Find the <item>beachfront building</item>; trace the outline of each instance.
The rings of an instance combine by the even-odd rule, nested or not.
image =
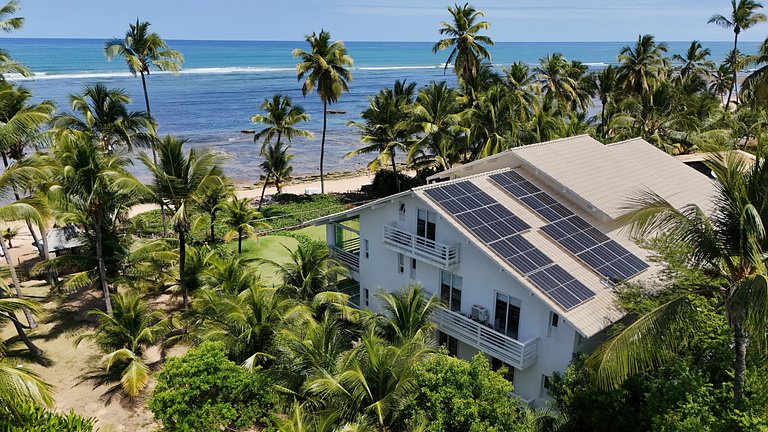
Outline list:
[[[482,351],[495,366],[508,365],[517,395],[537,407],[547,399],[548,380],[554,372],[563,372],[576,353],[592,351],[606,336],[606,328],[626,315],[615,303],[615,288],[624,281],[647,284],[657,270],[646,251],[636,245],[617,221],[641,193],[653,192],[678,207],[693,203],[708,209],[715,190],[710,179],[639,138],[605,146],[586,135],[516,148],[440,173],[430,178],[430,184],[314,221],[327,226],[327,241],[335,256],[349,267],[353,279],[360,283],[351,293],[355,304],[378,312],[381,308],[375,293],[397,290],[413,281],[422,284],[427,292],[442,299],[445,306],[436,314],[437,338],[454,355],[466,359]]]

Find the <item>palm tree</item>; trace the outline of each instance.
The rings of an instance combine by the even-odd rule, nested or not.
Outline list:
[[[168,71],[174,73],[178,73],[184,60],[183,56],[180,52],[168,48],[167,44],[157,33],[149,32],[150,23],[145,21],[141,22],[137,19],[136,24],[130,24],[124,39],[113,39],[105,42],[104,53],[106,58],[111,61],[116,56],[122,57],[126,62],[130,72],[135,76],[139,74],[141,78],[147,117],[152,118],[150,104],[145,75],[149,75],[152,67],[162,71]],[[166,221],[165,208],[161,205],[161,214],[164,230],[166,230]],[[154,147],[152,147],[153,161],[157,161]]]
[[[708,22],[726,29],[732,29],[734,33],[734,39],[733,52],[738,51],[738,37],[741,32],[750,28],[759,23],[765,22],[768,18],[765,14],[758,12],[763,7],[761,3],[753,0],[731,0],[731,11],[729,16],[717,14],[711,16]],[[727,103],[730,103],[737,79],[737,69],[734,68],[732,72],[732,83],[728,95]]]
[[[513,132],[519,126],[520,120],[511,103],[515,103],[513,95],[510,99],[508,89],[501,85],[496,85],[481,94],[478,100],[467,110],[462,113],[464,122],[468,123],[469,138],[477,143],[477,147],[472,154],[483,157],[498,153],[514,145]]]
[[[600,122],[600,132],[603,139],[607,139],[608,119],[606,115],[608,103],[611,103],[618,88],[617,74],[617,70],[613,65],[609,65],[599,71],[594,72],[589,76],[592,81],[592,86],[594,93],[599,99],[601,103]]]
[[[277,194],[282,194],[282,186],[285,182],[290,180],[293,170],[291,162],[295,155],[287,153],[291,146],[283,148],[277,144],[269,144],[262,154],[265,160],[260,163],[260,167],[264,173],[264,184],[262,188],[261,196],[259,202],[259,209],[261,207],[266,188],[271,180],[277,190]]]
[[[440,34],[447,37],[437,42],[433,47],[433,53],[453,47],[445,64],[445,70],[453,62],[455,74],[466,83],[472,82],[479,72],[481,61],[486,60],[490,61],[490,53],[484,45],[495,45],[490,37],[478,34],[481,30],[486,30],[491,26],[488,22],[479,20],[486,15],[466,3],[463,7],[457,4],[447,9],[452,17],[452,23],[441,22]]]
[[[12,416],[17,414],[21,405],[28,402],[49,407],[53,405],[52,389],[51,385],[47,383],[38,375],[25,367],[19,366],[17,361],[11,361],[6,358],[2,340],[0,340],[0,416]],[[13,322],[17,329],[22,340],[31,344],[30,351],[36,356],[42,355],[42,351],[29,341],[24,332],[23,328],[15,317],[15,313],[20,309],[41,310],[36,302],[24,299],[11,298],[0,295],[0,321],[9,320]]]
[[[25,331],[24,325],[17,319],[16,312],[20,310],[25,313],[37,314],[41,312],[40,304],[32,300],[16,297],[11,297],[7,294],[9,291],[8,287],[0,280],[0,324],[6,320],[10,321],[13,325],[19,337],[33,356],[40,357],[44,352],[31,341]],[[0,387],[0,402],[3,402],[4,396],[4,390],[13,389],[17,386],[11,381],[2,381],[8,379],[12,380],[18,378],[11,374],[3,378],[3,375],[9,373],[4,362],[4,353],[2,340],[0,340],[0,383],[4,383]],[[38,391],[33,388],[29,388],[31,393]],[[2,412],[3,404],[0,404],[0,412]],[[24,375],[26,371],[23,370],[19,372]]]
[[[222,177],[222,184],[213,186],[207,190],[197,203],[197,207],[207,215],[207,222],[209,222],[210,237],[209,241],[212,246],[216,242],[215,235],[215,225],[217,214],[221,209],[221,205],[233,192],[233,186],[227,178]],[[198,221],[203,221],[205,217],[201,216],[193,225],[197,225]]]
[[[170,331],[171,324],[161,311],[150,311],[147,302],[142,300],[136,292],[128,292],[114,296],[114,307],[113,314],[107,314],[99,310],[93,310],[88,313],[95,316],[99,319],[99,325],[95,332],[81,336],[78,340],[89,339],[94,341],[96,345],[106,353],[101,360],[107,372],[115,365],[123,367],[120,380],[123,391],[130,397],[136,397],[147,385],[150,372],[142,357],[145,349],[156,343]]]
[[[679,72],[681,77],[696,76],[708,78],[713,68],[715,67],[713,62],[709,58],[711,52],[709,48],[704,48],[699,41],[693,40],[684,55],[676,54],[671,58],[676,61],[680,62]]]
[[[544,91],[545,95],[550,95],[559,103],[565,106],[577,99],[577,83],[569,75],[569,71],[571,64],[561,53],[555,53],[544,57],[539,60],[539,64],[534,70],[538,81],[541,85]]]
[[[383,304],[384,309],[386,313],[382,325],[384,336],[392,343],[401,345],[415,340],[419,340],[426,344],[435,327],[432,318],[437,309],[441,307],[440,300],[434,296],[428,297],[422,285],[415,284],[407,286],[397,293],[384,293],[378,295]]]
[[[211,189],[219,187],[224,183],[221,165],[223,158],[221,154],[205,149],[190,149],[187,155],[183,155],[183,146],[187,141],[168,134],[155,145],[160,158],[156,165],[144,152],[139,158],[154,177],[148,191],[157,200],[165,203],[173,213],[171,221],[179,240],[179,286],[183,296],[184,307],[188,307],[188,296],[185,279],[186,234],[191,230],[191,208],[202,200]]]
[[[55,103],[47,100],[39,103],[29,103],[32,96],[31,92],[24,87],[16,86],[0,81],[0,152],[5,168],[8,169],[9,163],[9,158],[19,161],[25,156],[25,151],[30,144],[36,143],[43,126],[50,121],[55,110]],[[46,260],[47,251],[43,247],[45,236],[39,236],[29,222],[27,227],[38,249],[40,256]],[[14,186],[14,195],[17,201],[21,199],[18,188]]]
[[[623,46],[618,57],[619,64],[617,77],[625,91],[643,97],[651,93],[655,87],[665,76],[667,68],[667,62],[664,56],[668,49],[667,43],[657,43],[652,35],[641,35],[634,46]]]
[[[254,143],[263,139],[261,150],[262,154],[267,146],[274,138],[276,141],[276,146],[280,146],[283,135],[290,143],[296,137],[312,138],[313,134],[309,131],[293,127],[300,123],[309,121],[310,117],[300,105],[294,105],[290,97],[279,94],[274,94],[271,100],[266,98],[262,103],[260,109],[265,113],[262,115],[258,114],[251,117],[251,122],[267,126],[254,134]]]
[[[753,166],[749,167],[737,157],[728,156],[726,161],[714,160],[707,163],[716,175],[717,194],[714,199],[712,212],[708,212],[695,205],[689,205],[679,210],[658,196],[650,194],[639,199],[637,208],[624,217],[624,222],[630,222],[635,234],[647,236],[654,232],[665,232],[672,241],[690,250],[690,265],[703,268],[713,279],[711,283],[693,287],[630,324],[604,344],[591,358],[602,384],[611,387],[619,384],[632,374],[656,367],[674,354],[695,331],[691,326],[691,316],[697,312],[692,300],[697,296],[721,298],[720,306],[733,335],[733,346],[735,354],[733,388],[734,405],[738,408],[742,406],[747,347],[764,347],[768,312],[768,276],[766,272],[765,256],[768,246],[764,220],[768,220],[768,206],[765,199],[768,193],[768,165],[764,159],[766,152],[761,150]]]
[[[90,133],[95,137],[103,151],[111,152],[121,145],[126,145],[130,150],[134,145],[141,146],[151,146],[151,138],[147,131],[152,128],[152,121],[146,112],[128,110],[131,99],[123,89],[111,89],[99,83],[94,85],[86,85],[82,94],[73,94],[69,96],[71,108],[74,113],[61,114],[54,119],[54,127],[59,135],[67,135],[75,131]]]
[[[361,142],[367,145],[347,153],[344,158],[363,154],[376,153],[376,158],[368,164],[368,169],[375,171],[389,164],[393,170],[397,191],[401,191],[396,162],[396,154],[398,150],[406,150],[416,130],[415,125],[411,120],[411,107],[414,101],[415,82],[408,84],[404,81],[396,81],[393,88],[381,90],[377,95],[369,99],[369,106],[361,113],[362,123],[354,121],[347,122],[347,126],[353,126],[359,128],[361,133]]]
[[[283,285],[281,289],[287,297],[299,300],[308,301],[312,299],[319,293],[333,290],[338,280],[348,274],[346,267],[332,257],[328,248],[324,243],[316,242],[300,243],[296,250],[290,251],[290,261],[283,263],[267,260],[262,260],[268,264],[274,266],[282,277]]]
[[[348,68],[352,66],[353,60],[347,53],[344,43],[340,41],[330,41],[331,36],[329,32],[322,30],[319,34],[313,33],[305,37],[305,41],[311,46],[309,52],[297,48],[293,50],[293,57],[301,59],[296,68],[298,81],[304,80],[301,93],[305,96],[315,90],[323,103],[323,126],[321,142],[320,161],[321,193],[324,193],[324,173],[323,168],[327,121],[327,115],[328,105],[336,103],[343,92],[349,92],[348,84],[352,79],[352,75]]]
[[[732,81],[733,77],[730,69],[727,64],[721,64],[713,74],[709,84],[709,90],[714,94],[718,96],[722,99],[725,94],[729,92],[732,87]]]
[[[234,195],[231,200],[223,203],[221,207],[224,213],[224,222],[231,230],[225,236],[225,241],[229,241],[235,236],[237,236],[238,244],[238,255],[242,254],[242,240],[244,235],[256,235],[260,229],[269,228],[269,225],[262,221],[263,215],[252,206],[252,200],[249,198],[238,198]]]
[[[20,3],[16,0],[10,0],[4,6],[0,8],[0,30],[8,33],[22,28],[24,22],[24,18],[11,16],[20,10]],[[7,52],[0,49],[0,81],[4,80],[5,73],[16,73],[26,77],[33,75],[31,71],[24,65],[13,60]]]
[[[436,83],[432,82],[426,89],[420,90],[413,108],[413,120],[415,124],[421,125],[421,132],[425,135],[412,145],[407,156],[408,161],[418,166],[429,165],[442,169],[449,169],[454,162],[458,160],[461,151],[456,147],[453,139],[456,126],[459,120],[460,108],[458,104],[456,92],[449,87],[445,82]]]
[[[138,200],[137,185],[138,181],[129,174],[125,168],[131,161],[122,155],[104,153],[98,144],[87,136],[75,135],[70,137],[61,137],[53,148],[53,154],[50,160],[53,166],[52,183],[56,186],[52,204],[62,213],[64,218],[81,223],[93,233],[96,253],[96,266],[106,305],[107,314],[111,314],[112,309],[105,257],[104,242],[105,235],[114,231],[115,225]]]

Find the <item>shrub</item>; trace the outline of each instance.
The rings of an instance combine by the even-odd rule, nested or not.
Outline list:
[[[371,185],[371,194],[376,198],[383,198],[398,193],[397,186],[395,182],[394,173],[389,170],[378,170]],[[400,181],[400,190],[405,191],[415,187],[425,185],[426,181],[422,176],[411,177],[399,172],[398,177]]]
[[[85,418],[71,411],[68,413],[60,413],[49,411],[44,408],[32,403],[19,403],[17,407],[18,408],[17,415],[10,417],[0,416],[0,431],[7,432],[94,432],[95,419],[89,418]]]
[[[401,413],[403,421],[414,418],[422,418],[427,426],[426,432],[509,432],[523,430],[522,421],[524,409],[519,401],[511,395],[513,388],[512,384],[504,378],[501,372],[491,371],[488,361],[483,354],[478,354],[469,362],[450,357],[444,354],[436,354],[417,368],[417,390],[405,403]]]
[[[254,426],[270,426],[275,422],[271,414],[275,403],[264,375],[258,372],[250,372],[227,359],[222,344],[208,342],[190,351],[182,357],[170,359],[166,364],[164,370],[158,374],[158,384],[148,404],[156,419],[163,423],[162,431],[170,432],[216,432]]]

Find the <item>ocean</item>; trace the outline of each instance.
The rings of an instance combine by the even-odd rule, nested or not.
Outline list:
[[[245,184],[256,182],[260,176],[258,150],[260,146],[253,143],[252,136],[240,131],[260,127],[250,122],[250,117],[258,112],[261,102],[275,93],[289,95],[311,115],[311,121],[303,126],[316,134],[313,140],[298,139],[292,144],[294,175],[318,173],[322,106],[316,94],[302,96],[295,72],[295,60],[290,53],[295,48],[307,48],[305,42],[265,41],[202,41],[170,40],[168,45],[184,54],[186,63],[179,75],[154,72],[147,78],[152,112],[158,121],[160,134],[172,133],[189,140],[191,146],[209,147],[227,154],[226,173],[236,181]],[[326,172],[364,168],[369,160],[364,156],[343,160],[343,155],[358,146],[358,130],[346,126],[347,121],[356,119],[367,104],[368,98],[400,78],[423,87],[433,80],[456,83],[452,71],[442,68],[448,52],[431,53],[432,44],[425,42],[346,42],[348,51],[355,61],[350,91],[330,108],[344,113],[329,115],[325,162]],[[35,71],[35,78],[16,80],[33,92],[35,100],[53,99],[61,111],[69,111],[68,95],[79,92],[85,84],[98,82],[124,89],[133,99],[133,109],[144,110],[144,105],[140,79],[128,73],[125,64],[118,59],[108,62],[103,55],[103,39],[27,39],[0,37],[0,47]],[[507,42],[491,47],[492,62],[497,68],[519,60],[533,65],[544,55],[558,51],[570,59],[579,60],[596,69],[616,62],[616,55],[627,42],[598,42],[526,43]],[[711,49],[713,60],[720,61],[731,47],[731,42],[704,42],[704,46]],[[670,42],[669,54],[684,53],[690,42]],[[743,42],[740,46],[741,51],[751,53],[757,51],[758,43]],[[133,170],[142,180],[147,178],[146,170],[137,166]]]

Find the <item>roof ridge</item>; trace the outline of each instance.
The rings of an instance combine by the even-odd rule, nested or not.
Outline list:
[[[550,145],[564,141],[571,140],[578,138],[587,137],[597,142],[600,142],[593,138],[588,134],[581,134],[562,138],[531,144],[523,145],[511,148],[505,151],[513,152],[530,148],[536,148],[545,146]]]
[[[420,186],[410,189],[415,192],[418,191],[426,190],[438,187],[442,187],[448,184],[453,184],[459,182],[473,179],[478,178],[487,177],[491,175],[499,173],[514,170],[510,167],[504,167],[497,169],[454,179]]]

